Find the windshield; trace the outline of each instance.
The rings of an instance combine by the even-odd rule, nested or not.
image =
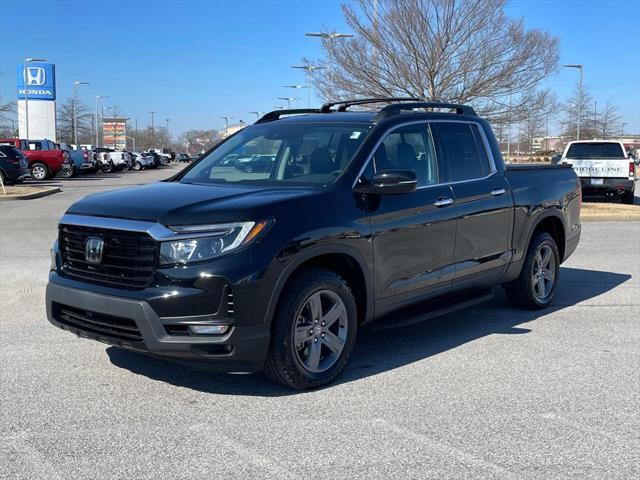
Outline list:
[[[213,183],[226,182],[327,184],[333,182],[346,167],[371,127],[363,124],[347,124],[305,123],[285,124],[274,122],[247,127],[207,155],[179,180],[184,183]]]
[[[624,151],[619,143],[605,142],[600,143],[594,142],[588,143],[575,143],[570,146],[567,153],[566,158],[579,159],[624,159],[625,157]]]

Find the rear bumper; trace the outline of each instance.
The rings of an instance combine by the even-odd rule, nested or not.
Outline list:
[[[620,194],[626,192],[634,192],[635,181],[627,178],[600,178],[602,179],[595,178],[597,180],[602,180],[602,185],[593,184],[592,181],[594,178],[588,177],[580,177],[580,181],[583,193],[586,196],[599,196],[615,194]]]
[[[226,335],[212,336],[168,335],[165,325],[169,323],[173,325],[193,323],[189,317],[181,317],[177,322],[175,318],[160,318],[146,300],[121,298],[68,287],[49,282],[46,292],[47,318],[54,326],[71,332],[83,338],[93,339],[122,348],[157,355],[185,359],[206,361],[211,364],[214,370],[226,372],[255,372],[261,370],[268,350],[270,334],[268,324],[262,324],[237,326],[231,320],[232,327]],[[130,337],[119,334],[117,329],[110,331],[104,320],[100,315],[135,322],[138,331]],[[66,320],[61,312],[64,307],[87,312],[88,322]],[[94,323],[97,327],[91,328]]]

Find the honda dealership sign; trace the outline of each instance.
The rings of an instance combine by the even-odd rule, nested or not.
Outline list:
[[[23,99],[27,96],[29,100],[56,100],[55,77],[55,65],[50,63],[33,62],[26,65],[22,64],[18,64],[17,75],[18,99]]]
[[[19,64],[17,70],[17,89],[19,134],[21,138],[38,139],[48,139],[56,141],[56,100],[55,65],[50,63],[38,62],[30,62],[26,64]]]

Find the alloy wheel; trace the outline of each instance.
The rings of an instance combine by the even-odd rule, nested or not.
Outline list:
[[[338,361],[346,343],[348,331],[348,315],[344,302],[338,294],[330,290],[321,290],[315,292],[307,298],[298,312],[293,333],[293,342],[297,358],[303,368],[313,373],[321,373],[327,371]]]
[[[32,168],[32,176],[37,180],[44,180],[46,177],[47,172],[46,172],[45,168],[39,165],[37,165]]]
[[[549,245],[542,245],[534,257],[532,279],[531,279],[534,295],[538,301],[545,302],[552,293],[555,281],[556,261],[552,250]]]

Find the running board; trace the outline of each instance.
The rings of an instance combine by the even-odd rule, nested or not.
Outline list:
[[[464,294],[414,305],[407,309],[414,310],[420,309],[422,312],[413,314],[403,317],[403,311],[401,310],[386,315],[375,321],[371,328],[374,330],[385,330],[417,324],[433,318],[448,314],[490,300],[494,297],[493,291],[485,291],[480,293]],[[399,316],[403,318],[393,321],[393,317],[397,318]],[[424,308],[429,309],[425,313]]]

